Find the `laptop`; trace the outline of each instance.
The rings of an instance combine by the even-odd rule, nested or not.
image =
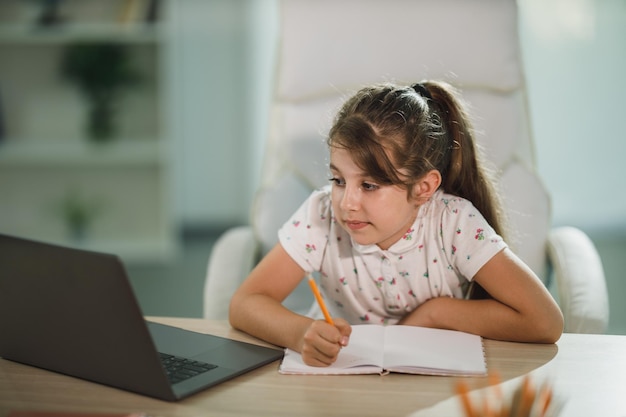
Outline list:
[[[282,358],[284,350],[265,347],[146,321],[131,288],[125,269],[117,256],[90,251],[69,248],[0,234],[0,357],[6,359],[168,401],[175,401]]]

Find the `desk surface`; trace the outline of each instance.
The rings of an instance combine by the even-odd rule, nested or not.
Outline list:
[[[169,403],[108,387],[0,359],[0,417],[4,417],[12,410],[45,410],[54,411],[124,413],[136,411],[145,412],[152,416],[331,416],[406,416],[451,398],[457,378],[392,374],[388,375],[314,376],[280,375],[277,370],[278,361],[176,403]],[[581,416],[626,417],[626,336],[564,334],[556,345],[533,345],[485,340],[486,359],[489,370],[497,370],[505,382],[532,372],[534,378],[547,378],[552,381],[556,392],[567,401],[561,416]],[[230,328],[227,323],[194,319],[150,318],[152,320],[193,330],[246,341],[260,343],[254,339]],[[472,389],[487,387],[487,378],[467,378]]]

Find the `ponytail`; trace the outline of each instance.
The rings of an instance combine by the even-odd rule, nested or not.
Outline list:
[[[460,100],[457,91],[451,86],[442,82],[429,81],[422,84],[427,89],[434,112],[438,114],[442,122],[448,144],[449,158],[443,158],[447,165],[439,168],[442,175],[442,186],[446,192],[462,197],[472,202],[498,234],[505,235],[502,204],[495,188],[495,174],[485,166],[481,149],[475,141],[473,129],[464,105]]]

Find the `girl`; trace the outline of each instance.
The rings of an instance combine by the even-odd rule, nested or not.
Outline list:
[[[314,192],[279,232],[279,242],[254,269],[232,298],[229,315],[232,326],[276,345],[288,347],[301,353],[305,363],[316,366],[327,366],[336,360],[340,348],[348,343],[352,324],[361,323],[401,324],[459,330],[501,340],[552,343],[560,337],[563,327],[563,318],[559,308],[540,280],[504,243],[500,204],[491,180],[478,155],[468,117],[452,86],[441,82],[427,81],[406,88],[387,84],[364,88],[343,105],[329,133],[331,185]],[[322,290],[335,325],[296,314],[280,304],[307,272],[319,271]],[[471,283],[478,284],[488,295],[479,299],[466,297]]]

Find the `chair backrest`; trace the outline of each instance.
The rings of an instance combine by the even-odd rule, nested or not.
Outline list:
[[[508,243],[545,281],[546,277],[546,240],[550,222],[549,199],[544,187],[534,172],[535,166],[519,41],[517,3],[512,0],[283,0],[280,9],[280,41],[270,129],[263,170],[262,186],[252,211],[252,224],[265,252],[277,242],[276,232],[315,187],[328,183],[327,154],[324,141],[336,110],[347,97],[363,86],[385,81],[407,84],[426,79],[443,79],[459,88],[468,103],[478,138],[488,158],[501,174],[500,181],[511,228],[515,232]]]

